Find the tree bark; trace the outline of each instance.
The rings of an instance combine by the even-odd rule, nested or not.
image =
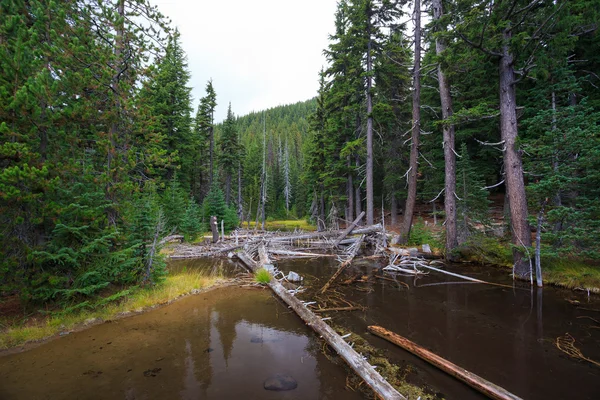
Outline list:
[[[372,69],[371,46],[371,11],[369,8],[368,12],[367,35],[368,33],[367,55],[367,87],[366,96],[367,118],[367,130],[366,134],[367,138],[366,177],[366,224],[371,226],[374,222],[373,171],[373,129],[372,106],[372,79],[371,75]]]
[[[213,243],[217,243],[219,239],[219,235],[217,223],[217,217],[215,216],[211,216],[210,221],[211,228],[212,234],[212,239]]]
[[[530,262],[526,249],[531,247],[531,239],[530,228],[527,220],[528,214],[521,153],[517,148],[518,129],[517,124],[515,75],[514,68],[514,58],[508,45],[513,33],[507,28],[503,33],[504,42],[502,48],[502,55],[499,62],[500,118],[501,137],[504,142],[504,160],[505,180],[508,192],[509,200],[511,223],[512,242],[514,246],[513,253],[513,274],[518,277],[525,278],[530,275]]]
[[[412,140],[408,176],[408,191],[404,211],[404,216],[400,234],[400,243],[407,243],[410,234],[416,200],[419,147],[420,129],[420,98],[421,86],[420,81],[421,59],[421,17],[420,0],[416,0],[414,6],[414,19],[415,23],[414,32],[414,55],[412,107],[412,127],[411,138]]]
[[[243,214],[242,193],[242,175],[241,162],[239,162],[238,167],[238,197],[237,201],[238,209],[238,218],[241,224],[243,221]]]
[[[445,255],[447,260],[452,261],[453,250],[458,246],[456,216],[456,199],[455,195],[456,187],[456,159],[454,151],[455,147],[455,130],[453,124],[443,123],[443,143],[445,166],[445,194],[444,199],[446,222],[445,221],[446,232]],[[453,107],[449,83],[440,63],[437,68],[442,112],[442,118],[445,122],[453,115]],[[442,0],[432,0],[433,17],[434,21],[439,21],[443,15],[443,11]],[[439,57],[446,50],[446,44],[442,39],[436,38],[436,53]]]
[[[345,219],[348,221],[352,221],[354,218],[354,188],[353,177],[351,169],[352,165],[351,164],[351,159],[349,155],[347,158],[347,166],[348,170],[347,181],[347,188],[348,206],[347,204],[348,212]]]
[[[395,194],[395,190],[393,190],[391,196],[391,207],[390,205],[391,211],[391,227],[394,228],[397,224],[397,215],[398,211],[397,202],[397,198]]]

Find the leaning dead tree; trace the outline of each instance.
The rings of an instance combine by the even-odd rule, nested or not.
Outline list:
[[[322,337],[369,386],[381,399],[406,399],[393,387],[359,354],[319,316],[311,311],[304,302],[294,296],[295,291],[290,292],[276,278],[272,278],[268,285],[278,297],[282,299],[300,318],[318,334]],[[266,266],[272,267],[268,255],[267,249],[263,245],[258,248],[259,262],[256,262],[248,253],[244,252],[237,253],[237,256],[244,265],[253,272]]]

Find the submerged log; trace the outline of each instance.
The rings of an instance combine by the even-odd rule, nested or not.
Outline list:
[[[502,400],[522,400],[521,398],[509,392],[503,388],[488,381],[468,371],[437,355],[409,340],[386,329],[379,326],[369,326],[368,331],[410,352],[460,380],[482,393],[493,399]]]
[[[430,266],[429,266],[422,263],[421,264],[417,264],[421,267],[430,269],[439,272],[452,276],[464,279],[469,281],[496,286],[504,287],[514,289],[514,287],[513,286],[496,283],[489,282],[466,276],[454,273],[440,269]]]
[[[322,294],[326,292],[329,287],[342,272],[347,266],[351,264],[352,260],[354,259],[360,248],[364,239],[364,235],[360,237],[357,243],[352,246],[355,246],[352,252],[347,259],[343,262],[335,273],[321,289],[320,292]]]
[[[341,241],[352,232],[352,231],[360,222],[366,213],[363,211],[347,228],[347,229],[343,231],[341,235],[337,238],[333,244],[333,247],[338,247]]]
[[[382,399],[401,400],[407,400],[395,389],[366,361],[343,339],[328,325],[318,316],[307,308],[302,302],[291,294],[276,280],[272,278],[269,287],[287,304],[300,316],[302,320],[323,338],[348,364]],[[242,252],[237,254],[238,258],[253,272],[263,266],[255,262],[250,256]],[[265,250],[259,251],[259,253],[266,254]],[[261,260],[268,261],[268,258]]]
[[[364,310],[364,308],[356,306],[349,306],[345,307],[338,307],[319,309],[314,309],[313,311],[317,313],[333,312],[333,311],[337,312],[338,311],[349,311]]]

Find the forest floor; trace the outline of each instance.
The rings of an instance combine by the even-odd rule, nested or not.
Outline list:
[[[53,310],[30,310],[22,308],[18,295],[0,298],[0,352],[10,349],[18,351],[57,337],[95,325],[106,321],[137,314],[172,302],[181,297],[206,291],[210,288],[220,287],[228,284],[229,280],[218,274],[209,274],[196,271],[180,271],[173,274],[169,274],[164,281],[156,285],[148,287],[132,287],[123,300],[83,310],[69,311],[57,305]],[[110,294],[106,293],[98,301],[99,303]]]

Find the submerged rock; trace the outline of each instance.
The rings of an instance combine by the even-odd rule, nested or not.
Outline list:
[[[298,385],[295,379],[289,375],[285,374],[277,374],[272,377],[268,378],[264,383],[264,387],[266,390],[277,391],[286,391],[295,389]]]

